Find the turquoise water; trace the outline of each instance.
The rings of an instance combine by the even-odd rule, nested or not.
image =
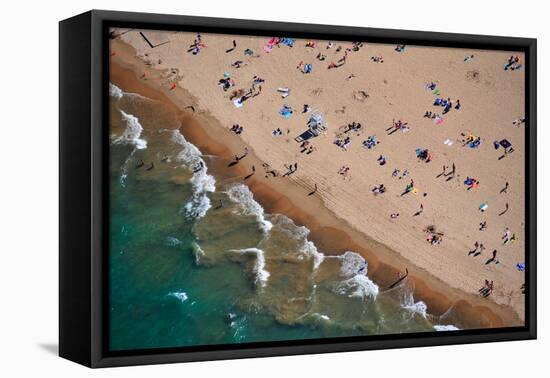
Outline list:
[[[385,292],[368,278],[368,262],[351,251],[337,257],[324,256],[307,238],[308,229],[297,226],[286,216],[265,213],[245,185],[234,182],[217,182],[208,170],[215,157],[204,156],[177,131],[179,124],[160,104],[111,86],[111,153],[110,290],[110,349],[121,350],[305,339],[425,331],[455,328],[438,326],[443,321],[426,314],[425,304],[413,300],[411,287],[406,284]]]

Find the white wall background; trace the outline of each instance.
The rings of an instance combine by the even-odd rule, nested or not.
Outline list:
[[[546,127],[545,107],[548,99],[548,57],[550,34],[548,12],[543,1],[491,1],[469,0],[439,2],[418,0],[365,1],[351,0],[315,1],[281,0],[268,2],[240,0],[236,1],[148,1],[138,0],[126,1],[84,0],[67,2],[61,5],[53,1],[36,1],[12,0],[3,3],[0,24],[0,288],[0,377],[66,376],[71,377],[103,376],[108,377],[257,377],[305,376],[326,377],[358,375],[366,376],[445,377],[483,376],[492,377],[526,376],[530,373],[539,378],[549,372],[550,329],[548,325],[549,301],[544,296],[548,291],[550,269],[545,254],[550,246],[545,236],[550,221],[543,216],[550,211],[550,204],[547,198],[549,153],[544,141],[550,141],[550,132]],[[95,370],[89,370],[57,357],[58,171],[58,21],[91,8],[333,24],[434,31],[535,37],[539,39],[538,86],[539,176],[539,340],[535,341],[321,355]]]

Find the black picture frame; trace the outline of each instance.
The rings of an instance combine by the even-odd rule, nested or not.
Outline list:
[[[60,184],[59,201],[59,356],[90,367],[101,367],[257,357],[458,344],[535,339],[537,333],[536,302],[536,141],[537,39],[351,27],[213,18],[93,10],[59,22],[59,126]],[[361,41],[385,43],[523,51],[525,55],[526,121],[525,202],[526,256],[526,314],[524,327],[371,336],[316,340],[289,341],[196,347],[152,349],[112,352],[108,351],[108,203],[108,108],[109,40],[108,31],[109,27],[125,27],[145,29],[193,31],[216,33],[259,35],[286,35],[298,38]]]

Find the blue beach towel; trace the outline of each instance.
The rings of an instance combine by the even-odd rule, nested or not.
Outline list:
[[[473,149],[474,148],[478,148],[481,143],[481,141],[480,140],[476,140],[474,141],[469,144],[469,147]]]
[[[280,43],[286,45],[290,47],[293,47],[294,43],[294,39],[290,38],[281,38],[280,41]]]
[[[293,112],[293,111],[291,107],[287,105],[284,105],[279,112],[279,114],[283,116],[283,117],[288,119],[289,118],[292,116]]]

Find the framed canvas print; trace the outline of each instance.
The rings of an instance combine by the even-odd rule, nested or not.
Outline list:
[[[528,339],[536,338],[536,40],[532,39],[102,11],[92,11],[60,22],[60,356],[91,367],[144,364]]]

